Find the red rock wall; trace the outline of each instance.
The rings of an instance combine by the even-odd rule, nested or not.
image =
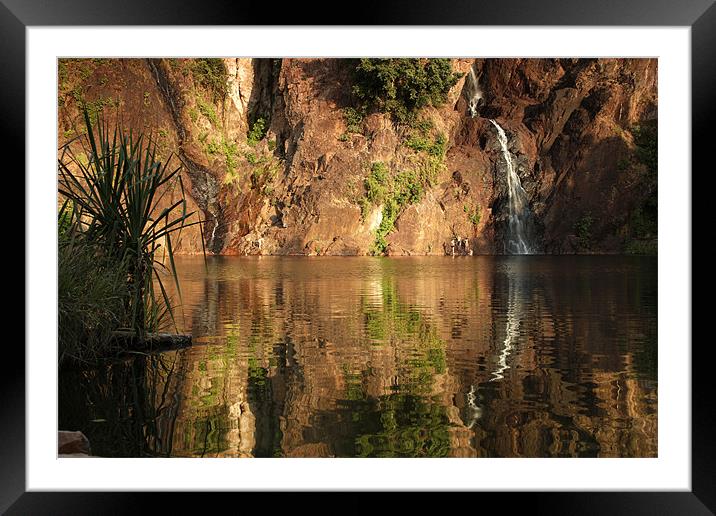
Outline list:
[[[342,109],[351,105],[351,64],[341,59],[224,59],[228,74],[226,97],[216,100],[195,76],[189,60],[92,59],[61,61],[58,131],[60,145],[80,132],[79,99],[93,103],[129,128],[157,133],[164,155],[176,154],[184,159],[191,205],[202,216],[204,239],[210,252],[225,254],[368,254],[382,213],[378,206],[362,218],[360,202],[371,163],[381,161],[396,170],[410,166],[414,157],[404,144],[407,132],[379,112],[365,118],[362,134],[348,133]],[[448,140],[444,169],[419,202],[404,209],[387,238],[387,254],[444,254],[455,237],[468,240],[474,253],[501,253],[506,213],[506,182],[502,155],[490,117],[506,130],[519,175],[535,216],[539,249],[551,253],[623,251],[631,212],[645,200],[645,168],[630,159],[635,150],[632,126],[657,118],[657,60],[649,59],[455,59],[452,68],[465,74],[473,65],[485,97],[476,118],[468,116],[465,77],[453,87],[444,106],[425,108],[422,113]],[[254,146],[247,143],[247,131],[259,115],[270,119],[267,137]],[[202,252],[199,227],[185,231],[177,248],[182,253]],[[589,250],[579,246],[574,224],[588,214],[594,222]]]

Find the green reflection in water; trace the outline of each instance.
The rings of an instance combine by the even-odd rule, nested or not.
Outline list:
[[[446,372],[445,342],[437,335],[436,329],[423,316],[419,310],[400,301],[395,284],[389,276],[385,276],[381,283],[382,302],[380,306],[372,306],[363,298],[362,306],[367,337],[373,341],[381,341],[408,348],[410,353],[399,368],[399,385],[392,387],[397,393],[376,397],[368,397],[363,389],[362,378],[366,376],[367,371],[349,372],[344,365],[344,376],[346,387],[344,405],[351,423],[353,448],[338,451],[343,455],[363,457],[445,457],[451,448],[448,430],[450,424],[445,407],[428,397],[434,387],[435,375]]]
[[[411,394],[425,394],[431,392],[435,374],[443,374],[446,370],[446,359],[445,342],[438,336],[436,328],[428,321],[418,309],[400,301],[393,278],[386,274],[383,278],[381,284],[382,303],[378,306],[369,303],[365,297],[362,298],[361,308],[364,316],[366,333],[372,344],[377,345],[387,344],[400,346],[406,349],[409,353],[400,369],[401,377],[401,390]]]
[[[193,433],[186,433],[185,436],[188,440],[185,444],[185,448],[189,449],[193,449],[194,455],[200,457],[208,456],[220,453],[228,449],[228,442],[226,438],[227,429],[226,425],[229,415],[228,407],[225,405],[218,405],[202,418],[194,421],[192,425],[193,429]]]
[[[165,367],[147,356],[104,369],[61,375],[60,428],[86,432],[97,456],[216,456],[239,457],[321,456],[412,457],[469,456],[503,457],[656,456],[656,263],[608,258],[519,260],[475,257],[469,260],[408,259],[324,260],[281,259],[216,261],[221,267],[206,274],[202,261],[185,260],[182,273],[190,279],[184,294],[195,346],[167,356]],[[520,283],[520,344],[507,359],[511,369],[498,381],[491,381],[510,312],[510,274]]]
[[[362,401],[351,407],[352,412],[361,416],[355,421],[355,456],[364,457],[446,457],[450,449],[449,422],[445,407],[433,402],[429,399],[409,394],[393,394],[374,399]]]

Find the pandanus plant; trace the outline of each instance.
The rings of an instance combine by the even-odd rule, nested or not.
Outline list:
[[[163,164],[158,157],[156,143],[149,137],[116,127],[110,132],[109,123],[97,117],[94,124],[85,110],[84,117],[87,132],[78,139],[83,153],[76,152],[75,139],[60,147],[59,170],[59,193],[73,204],[74,218],[84,238],[100,247],[108,255],[126,265],[128,293],[125,303],[128,320],[125,325],[142,339],[148,331],[156,331],[167,314],[175,322],[172,305],[163,280],[169,274],[175,283],[177,295],[181,296],[171,240],[184,228],[202,222],[190,220],[195,212],[188,212],[181,172],[182,166],[170,170],[171,155]],[[162,204],[163,199],[168,196],[171,200]],[[160,295],[155,291],[155,285],[159,287]]]

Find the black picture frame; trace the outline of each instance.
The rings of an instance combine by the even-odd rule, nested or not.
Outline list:
[[[534,25],[613,26],[683,26],[691,28],[692,114],[692,169],[707,172],[712,169],[710,125],[714,119],[714,93],[716,89],[716,0],[594,0],[589,2],[569,0],[505,0],[486,2],[459,0],[449,4],[432,0],[387,3],[368,0],[351,7],[351,12],[331,20],[319,20],[317,13],[340,13],[344,8],[334,4],[283,4],[280,9],[265,2],[237,2],[202,0],[103,1],[97,0],[0,0],[0,106],[3,146],[20,159],[14,170],[24,169],[24,153],[16,150],[25,148],[25,29],[30,26],[135,25],[340,25],[348,21],[356,25]],[[555,514],[708,514],[716,513],[716,448],[712,386],[708,384],[708,340],[692,346],[692,491],[686,492],[479,493],[481,505],[498,502],[510,496],[510,503],[529,503],[532,512]],[[10,514],[94,514],[136,512],[138,507],[146,507],[148,493],[25,492],[25,356],[23,348],[14,345],[15,357],[5,352],[8,365],[0,376],[2,399],[0,406],[0,511]],[[160,498],[164,511],[186,506],[186,496],[152,493]],[[5,195],[21,191],[28,196],[22,174],[15,173],[16,184]],[[245,504],[259,503],[262,497],[240,493]],[[212,503],[224,503],[226,496],[205,492],[212,497]],[[13,252],[17,253],[20,246],[14,243]],[[348,496],[357,498],[365,495],[354,493]],[[688,347],[692,342],[674,343]],[[25,275],[33,273],[25,267]]]

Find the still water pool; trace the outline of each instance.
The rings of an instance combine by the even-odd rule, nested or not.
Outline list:
[[[364,258],[360,257],[207,257],[178,257],[182,304],[175,312],[180,331],[192,332],[195,345],[183,350],[125,360],[90,370],[64,372],[60,379],[59,428],[84,431],[97,456],[266,457],[653,457],[657,455],[657,259],[652,257],[580,256]]]

